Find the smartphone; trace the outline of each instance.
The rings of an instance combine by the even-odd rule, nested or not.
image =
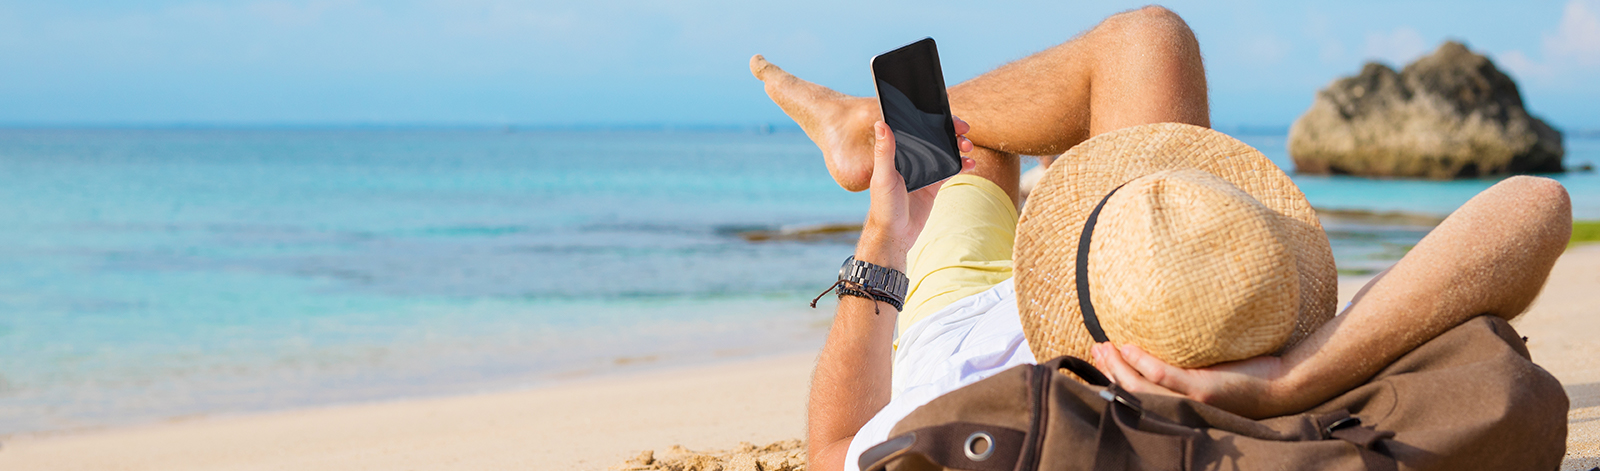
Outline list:
[[[953,176],[961,170],[959,150],[945,85],[935,43],[932,38],[925,38],[902,47],[873,57],[871,66],[884,119],[894,134],[896,151],[895,158],[896,167],[906,183],[907,192],[913,191]]]

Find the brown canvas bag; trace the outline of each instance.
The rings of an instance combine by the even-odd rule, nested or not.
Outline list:
[[[1127,392],[1114,385],[1084,360],[1065,356],[1039,365],[1021,365],[934,399],[896,424],[888,441],[864,451],[860,463],[862,470],[916,470],[955,469],[981,471],[1172,469],[1398,469],[1410,470],[1505,469],[1551,470],[1559,468],[1565,449],[1568,400],[1558,380],[1531,361],[1523,339],[1502,319],[1485,315],[1465,323],[1406,354],[1364,384],[1302,414],[1254,421],[1187,398]],[[1058,372],[1066,368],[1094,387]]]

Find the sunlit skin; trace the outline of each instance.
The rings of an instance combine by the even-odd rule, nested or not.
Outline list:
[[[1016,200],[1017,155],[1055,155],[1094,135],[1124,127],[1155,122],[1179,122],[1210,126],[1205,77],[1198,44],[1188,26],[1175,14],[1158,6],[1114,15],[1078,37],[949,88],[951,111],[973,125],[967,136],[977,147],[971,155],[979,164],[975,172],[1008,190]],[[883,119],[875,98],[849,96],[798,78],[756,54],[750,61],[751,72],[765,83],[766,93],[818,144],[831,175],[847,191],[867,189],[872,168],[872,123]]]
[[[1481,313],[1513,318],[1530,305],[1571,234],[1570,202],[1563,187],[1549,178],[1510,178],[1474,198],[1431,233],[1399,263],[1362,289],[1351,308],[1279,357],[1263,357],[1190,371],[1169,366],[1133,346],[1101,344],[1093,349],[1096,365],[1128,390],[1183,395],[1253,418],[1299,412],[1356,386],[1414,347]],[[966,153],[963,171],[994,181],[1018,203],[1019,155],[1054,155],[1100,133],[1141,124],[1173,121],[1209,127],[1205,72],[1194,35],[1179,16],[1158,6],[1116,14],[1078,37],[950,88],[949,94]],[[908,195],[893,162],[893,142],[874,99],[849,96],[797,78],[758,55],[750,59],[751,72],[764,82],[767,93],[820,148],[830,175],[847,191],[870,189],[871,204],[855,258],[905,271],[906,254],[926,221],[938,184]],[[808,458],[812,470],[841,469],[852,437],[890,400],[890,370],[896,310],[886,303],[844,296],[814,373],[808,408]]]

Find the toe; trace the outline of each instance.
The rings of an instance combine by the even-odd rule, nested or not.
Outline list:
[[[771,65],[762,55],[756,53],[750,60],[749,66],[752,74],[758,79],[762,79],[762,72]]]

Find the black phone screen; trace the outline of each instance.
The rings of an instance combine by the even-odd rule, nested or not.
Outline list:
[[[896,152],[895,159],[896,167],[905,181],[908,191],[913,191],[953,176],[961,170],[958,145],[944,81],[934,39],[925,38],[900,48],[874,57],[871,62],[879,99],[885,121],[894,133]]]

